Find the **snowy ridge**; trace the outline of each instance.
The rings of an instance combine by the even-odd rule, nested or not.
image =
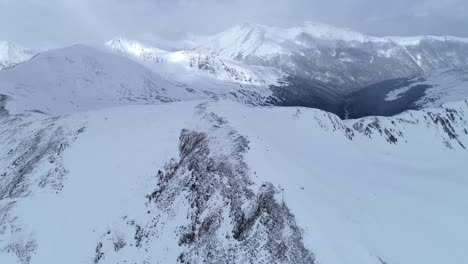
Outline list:
[[[265,26],[253,24],[244,24],[229,29],[216,35],[208,37],[200,38],[197,49],[212,52],[223,57],[234,59],[239,59],[252,54],[256,54],[260,56],[267,56],[271,54],[280,53],[289,54],[301,47],[293,42],[276,34],[276,32]]]
[[[193,47],[181,50],[164,50],[142,42],[117,38],[98,48],[79,45],[41,53],[0,73],[0,263],[36,264],[75,263],[103,264],[193,263],[364,264],[467,263],[468,223],[468,101],[467,72],[468,48],[462,40],[424,38],[415,46],[407,39],[374,38],[351,30],[307,22],[303,26],[285,29],[247,24],[210,37],[189,37]],[[351,119],[343,120],[333,113],[294,105],[328,108]]]
[[[46,118],[36,113],[12,116],[2,111],[0,140],[2,155],[0,166],[4,172],[0,192],[0,227],[7,239],[0,240],[0,262],[5,263],[63,263],[71,258],[83,263],[118,263],[132,260],[137,263],[173,263],[185,261],[211,263],[222,261],[237,263],[259,260],[271,263],[315,263],[334,264],[356,262],[367,264],[396,263],[408,264],[421,261],[429,264],[464,261],[468,234],[464,227],[468,218],[463,209],[468,205],[464,161],[467,157],[468,134],[467,130],[468,100],[429,110],[407,112],[391,118],[375,117],[344,121],[331,114],[318,110],[302,108],[253,108],[230,102],[181,102],[152,106],[128,106],[77,114],[59,118]]]
[[[140,65],[131,61],[103,51],[80,45],[41,53],[33,59],[14,68],[0,73],[1,93],[9,97],[7,105],[8,110],[16,113],[28,110],[58,115],[131,103],[151,103],[176,100],[191,99],[191,95],[182,88],[174,85]]]
[[[220,55],[231,58],[237,58],[254,54],[260,56],[269,55],[277,53],[284,54],[288,54],[311,47],[309,43],[303,41],[304,37],[311,38],[322,41],[334,41],[385,44],[395,44],[403,46],[414,46],[419,45],[421,41],[428,40],[442,42],[453,42],[468,43],[468,38],[464,38],[451,36],[433,36],[429,35],[410,37],[400,37],[396,36],[382,37],[376,37],[360,33],[351,29],[335,27],[327,24],[315,22],[306,22],[301,26],[286,28],[274,27],[256,24],[247,23],[240,26],[236,26],[218,34],[213,36],[198,37],[198,39],[194,41],[200,49],[209,49]]]
[[[312,22],[308,21],[303,24],[303,26],[298,27],[294,27],[285,29],[275,28],[279,35],[289,39],[296,39],[303,34],[307,34],[314,37],[318,39],[326,40],[330,40],[353,41],[362,42],[379,41],[378,38],[366,35],[347,28],[340,28],[329,25],[324,23]]]

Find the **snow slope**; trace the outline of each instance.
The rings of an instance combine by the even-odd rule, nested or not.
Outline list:
[[[406,110],[414,110],[438,107],[448,102],[455,102],[468,98],[468,68],[464,67],[443,69],[431,71],[425,74],[383,81],[357,91],[347,96],[346,101],[347,102],[346,109],[349,118],[353,118],[371,115],[384,115],[388,116],[400,113]]]
[[[194,42],[195,50],[204,53],[209,53],[221,57],[239,61],[249,65],[265,66],[279,69],[290,75],[324,82],[337,91],[347,93],[383,80],[399,78],[443,68],[456,67],[467,65],[468,53],[468,39],[446,36],[390,37],[375,37],[363,34],[349,29],[339,28],[319,23],[305,22],[302,26],[283,28],[254,24],[246,24],[234,27],[215,35],[195,38]]]
[[[365,264],[460,263],[466,262],[465,246],[468,242],[467,220],[468,182],[466,174],[468,135],[468,101],[447,104],[440,108],[408,112],[390,118],[374,117],[344,121],[331,114],[318,110],[301,108],[251,107],[227,101],[209,103],[192,101],[148,106],[129,106],[79,113],[67,117],[51,118],[35,113],[12,116],[5,110],[1,111],[0,167],[3,172],[0,184],[0,263],[7,263],[211,263],[243,263],[251,261],[269,263],[319,263],[326,264],[359,263]]]
[[[419,84],[428,85],[431,87],[425,90],[425,96],[416,102],[418,106],[427,108],[439,106],[447,102],[459,101],[457,100],[468,98],[468,69],[466,66],[465,68],[443,69],[431,72],[425,76],[420,80]],[[412,87],[414,87],[413,83]]]
[[[106,108],[112,106],[134,104],[152,104],[162,102],[201,99],[211,99],[228,98],[246,103],[257,104],[263,103],[269,94],[268,88],[263,86],[242,85],[208,79],[195,75],[187,75],[183,78],[168,79],[153,71],[147,67],[125,57],[108,51],[76,44],[75,46],[50,51],[42,53],[30,60],[7,71],[0,72],[0,94],[9,96],[8,107],[10,112],[18,113],[25,110],[38,111],[54,115],[61,115],[81,111]]]
[[[452,42],[468,44],[468,38],[464,38],[451,36],[433,36],[429,35],[404,37],[400,36],[382,37],[376,37],[360,33],[351,29],[335,27],[327,24],[308,21],[299,26],[284,28],[248,23],[233,27],[225,31],[212,36],[200,36],[193,41],[195,46],[200,49],[206,49],[222,56],[234,59],[253,55],[258,56],[269,56],[280,53],[285,54],[300,53],[300,51],[309,48],[315,48],[319,45],[321,41],[328,45],[332,45],[338,42],[360,44],[358,43],[394,44],[402,46],[417,46],[426,41],[441,42]],[[316,42],[304,41],[314,39]]]
[[[466,175],[468,155],[468,108],[465,69],[460,67],[468,57],[464,41],[459,39],[428,37],[413,39],[377,38],[321,24],[307,23],[300,27],[285,29],[246,24],[211,37],[191,37],[196,48],[182,51],[167,51],[124,39],[116,39],[108,43],[112,51],[79,45],[45,52],[0,73],[0,263],[40,264],[67,263],[229,263],[414,264],[465,263],[468,240],[468,179]],[[312,108],[261,106],[274,103],[272,89],[283,96],[282,106],[299,99],[328,99],[322,103],[331,108],[342,106],[347,117],[368,115],[364,118],[343,120],[333,114]],[[375,84],[347,97],[344,92],[358,85],[390,77],[402,77]],[[399,114],[389,117],[372,116],[389,109],[374,109],[359,99],[381,106],[388,106]],[[400,113],[415,103],[420,110]]]
[[[130,102],[141,103],[151,103],[162,101],[180,100],[188,96],[184,89],[173,85],[159,76],[151,72],[140,65],[129,60],[85,46],[77,45],[70,47],[41,53],[33,59],[14,68],[0,73],[1,93],[7,95],[13,99],[8,102],[9,110],[15,112],[20,112],[26,109],[39,111],[56,115],[70,113],[82,110],[96,109]]]

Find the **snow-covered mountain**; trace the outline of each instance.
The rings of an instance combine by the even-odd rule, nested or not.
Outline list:
[[[0,71],[4,69],[12,67],[17,64],[25,61],[29,59],[33,56],[37,54],[38,52],[32,49],[24,48],[16,44],[10,42],[4,41],[0,41]]]
[[[344,95],[323,82],[295,76],[274,68],[261,66],[251,66],[240,62],[215,55],[195,55],[195,51],[165,51],[133,41],[122,39],[116,39],[107,43],[107,49],[90,47],[79,45],[42,53],[32,59],[12,69],[0,73],[0,93],[12,98],[8,102],[16,112],[28,109],[56,115],[120,105],[137,104],[148,104],[171,101],[209,99],[229,99],[254,105],[304,106],[322,109],[336,114],[342,117],[360,117],[370,115],[393,115],[409,109],[419,109],[427,107],[439,106],[446,102],[462,100],[466,98],[466,68],[456,68],[436,70],[420,75],[388,80],[366,87],[348,95]],[[407,91],[412,83],[418,89],[413,89],[404,96],[398,96],[391,100],[392,94]],[[428,78],[431,86],[438,89],[419,89],[429,84],[419,85]],[[428,103],[415,105],[416,100],[423,100]],[[380,100],[374,100],[378,94]]]
[[[116,38],[107,42],[106,46],[112,50],[120,54],[126,55],[140,62],[171,79],[184,79],[184,75],[196,75],[216,81],[235,82],[233,83],[256,85],[270,85],[277,84],[279,79],[282,79],[284,74],[279,70],[270,67],[254,66],[245,64],[226,58],[217,56],[199,51],[188,50],[172,51],[166,51],[142,43],[138,41],[121,38]]]
[[[117,38],[106,43],[111,50],[133,59],[173,82],[179,82],[186,86],[219,86],[223,83],[254,86],[252,90],[261,90],[262,99],[254,100],[260,104],[269,104],[287,106],[303,106],[319,108],[346,117],[353,108],[345,105],[355,102],[348,98],[374,87],[382,85],[377,91],[383,91],[388,80],[410,79],[415,76],[436,75],[448,69],[458,69],[468,66],[468,39],[446,36],[388,37],[374,37],[350,30],[319,23],[306,22],[301,26],[289,28],[282,28],[253,24],[246,24],[237,26],[212,36],[199,36],[191,35],[189,40],[183,41],[185,49],[177,51],[166,51],[138,41]],[[436,106],[444,102],[465,99],[464,95],[454,92],[458,97],[440,101]],[[414,108],[409,104],[394,109],[391,114]],[[386,114],[384,110],[373,114]],[[355,112],[354,117],[364,116]]]
[[[461,67],[459,68],[439,69],[423,74],[408,77],[389,80],[377,83],[353,93],[347,96],[343,116],[349,118],[353,118],[371,115],[384,115],[389,116],[400,113],[406,110],[415,110],[429,108],[438,107],[448,102],[452,102],[462,100],[468,97],[468,67]]]
[[[234,27],[226,31],[213,36],[201,37],[195,42],[196,50],[236,60],[251,65],[260,65],[277,68],[291,75],[323,82],[339,92],[346,93],[383,80],[398,78],[442,68],[463,66],[468,64],[468,39],[453,37],[423,36],[415,37],[387,37],[379,38],[366,35],[347,29],[338,28],[318,23],[307,22],[303,26],[290,28],[282,28],[251,24],[246,24]]]
[[[194,263],[317,263],[330,264],[353,263],[373,264],[390,263],[462,263],[466,260],[468,195],[466,169],[468,138],[468,101],[447,104],[439,108],[407,113],[389,118],[374,117],[344,121],[332,114],[308,108],[254,108],[226,101],[214,103],[194,102],[169,103],[155,106],[126,106],[59,117],[49,117],[36,113],[9,114],[5,109],[1,111],[0,160],[0,263],[9,263]]]
[[[0,72],[0,94],[8,96],[9,111],[17,113],[27,110],[36,111],[54,115],[58,115],[122,105],[135,104],[152,104],[162,102],[201,99],[230,99],[255,105],[264,103],[271,92],[266,86],[252,86],[220,81],[215,82],[197,75],[193,76],[185,75],[185,79],[168,79],[147,67],[127,58],[105,50],[81,45],[76,45],[70,47],[44,52],[30,60],[7,71]]]

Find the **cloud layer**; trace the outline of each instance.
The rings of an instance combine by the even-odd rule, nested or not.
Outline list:
[[[468,0],[395,0],[391,1],[373,0],[203,0],[0,0],[0,39],[16,41],[28,45],[61,45],[77,43],[98,43],[118,35],[132,37],[147,36],[152,34],[168,36],[183,32],[191,32],[199,34],[212,34],[239,23],[250,22],[281,26],[297,25],[307,20],[328,23],[336,26],[352,28],[361,32],[377,36],[390,35],[423,35],[421,34],[468,36]]]

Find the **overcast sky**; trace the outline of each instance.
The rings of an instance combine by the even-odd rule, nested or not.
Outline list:
[[[468,0],[0,0],[0,39],[18,42],[28,46],[39,45],[65,45],[77,43],[99,43],[118,35],[133,38],[155,35],[166,35],[184,32],[192,32],[198,34],[208,34],[218,32],[237,24],[248,22],[280,26],[298,25],[305,21],[321,22],[341,27],[347,27],[369,34],[378,36],[391,35],[419,35],[423,34],[450,35],[468,37]]]

